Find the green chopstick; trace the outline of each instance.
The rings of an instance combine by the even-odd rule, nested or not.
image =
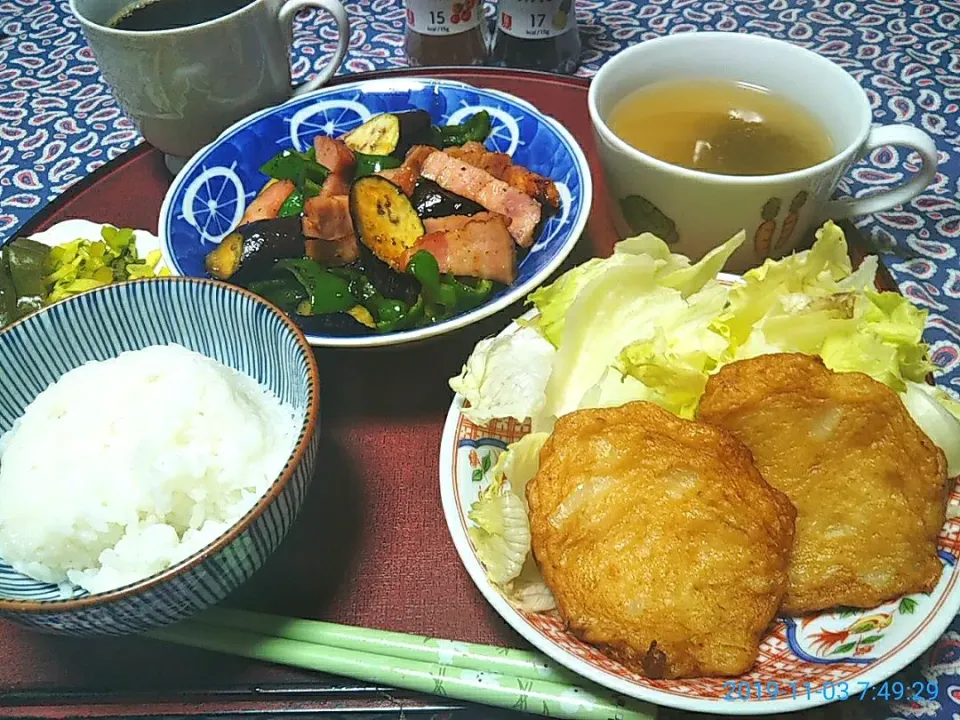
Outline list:
[[[334,674],[384,685],[551,717],[590,720],[652,720],[657,716],[655,707],[622,698],[595,686],[591,688],[521,677],[504,673],[487,672],[436,663],[424,662],[270,636],[192,621],[187,621],[148,632],[146,636],[183,645]]]
[[[215,608],[199,614],[192,621],[280,638],[389,656],[401,659],[446,665],[463,669],[507,674],[520,678],[583,686],[593,686],[588,680],[555,664],[542,654],[523,650],[432,638],[426,636],[344,625],[320,621],[298,619],[241,610]]]

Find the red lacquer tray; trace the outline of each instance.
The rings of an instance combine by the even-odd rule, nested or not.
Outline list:
[[[444,522],[439,495],[437,461],[442,423],[453,396],[445,381],[457,372],[477,340],[500,329],[523,309],[518,306],[458,333],[411,349],[368,351],[320,350],[323,443],[317,477],[295,528],[272,559],[229,603],[250,609],[455,639],[520,647],[526,645],[486,603],[461,566]],[[0,621],[0,717],[248,716],[276,714],[378,716],[507,718],[519,715],[465,706],[443,699],[374,687],[362,683],[139,639],[77,640],[41,635]],[[40,213],[19,234],[28,234],[63,219],[79,217],[126,227],[156,229],[160,205],[170,179],[159,152],[143,144],[98,170]],[[566,267],[593,254],[609,255],[615,238],[607,212],[605,187],[593,143],[586,103],[588,81],[527,72],[460,68],[380,73],[366,77],[403,74],[449,77],[519,95],[564,123],[583,145],[594,173],[595,203],[586,234]]]

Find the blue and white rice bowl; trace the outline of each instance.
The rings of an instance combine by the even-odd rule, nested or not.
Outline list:
[[[283,539],[295,519],[311,481],[319,443],[319,378],[316,360],[302,333],[282,312],[249,291],[211,280],[184,278],[158,278],[111,285],[76,295],[24,318],[0,332],[0,434],[7,432],[36,396],[70,370],[90,361],[108,360],[125,351],[176,343],[250,376],[294,409],[300,433],[283,470],[247,514],[202,550],[150,577],[113,591],[91,594],[79,587],[41,583],[14,570],[0,558],[0,616],[30,627],[61,634],[80,636],[132,634],[173,623],[217,603],[251,577]]]
[[[561,198],[562,210],[544,223],[533,245],[518,266],[516,280],[479,307],[431,326],[387,334],[353,337],[306,335],[311,345],[334,347],[373,347],[407,343],[441,335],[476,322],[510,306],[544,283],[569,254],[585,229],[592,202],[592,179],[585,155],[576,140],[561,124],[515,96],[450,80],[389,78],[347,84],[319,90],[257,113],[237,123],[192,158],[176,178],[164,199],[159,222],[159,234],[166,261],[174,274],[205,277],[204,258],[238,225],[245,207],[270,179],[259,168],[284,148],[307,151],[316,135],[340,137],[377,114],[422,109],[429,112],[434,124],[458,124],[484,109],[490,114],[492,130],[486,144],[487,149],[510,154],[514,162],[555,181]]]

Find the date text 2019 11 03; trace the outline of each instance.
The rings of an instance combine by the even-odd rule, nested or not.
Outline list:
[[[723,684],[724,690],[723,701],[761,701],[783,699],[805,700],[820,699],[827,701],[841,701],[853,698],[868,701],[882,701],[905,702],[936,699],[939,690],[937,682],[905,682],[888,680],[872,685],[866,682],[851,683],[845,682],[802,683],[769,681],[765,682],[727,681]]]

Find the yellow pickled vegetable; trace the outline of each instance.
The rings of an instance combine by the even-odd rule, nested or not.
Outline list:
[[[101,238],[97,240],[78,239],[52,248],[47,259],[45,283],[46,287],[45,304],[50,304],[71,295],[120,281],[154,277],[165,277],[170,275],[169,269],[160,266],[161,254],[159,250],[152,251],[142,260],[137,253],[134,231],[128,228],[120,229],[105,225],[101,231]]]

